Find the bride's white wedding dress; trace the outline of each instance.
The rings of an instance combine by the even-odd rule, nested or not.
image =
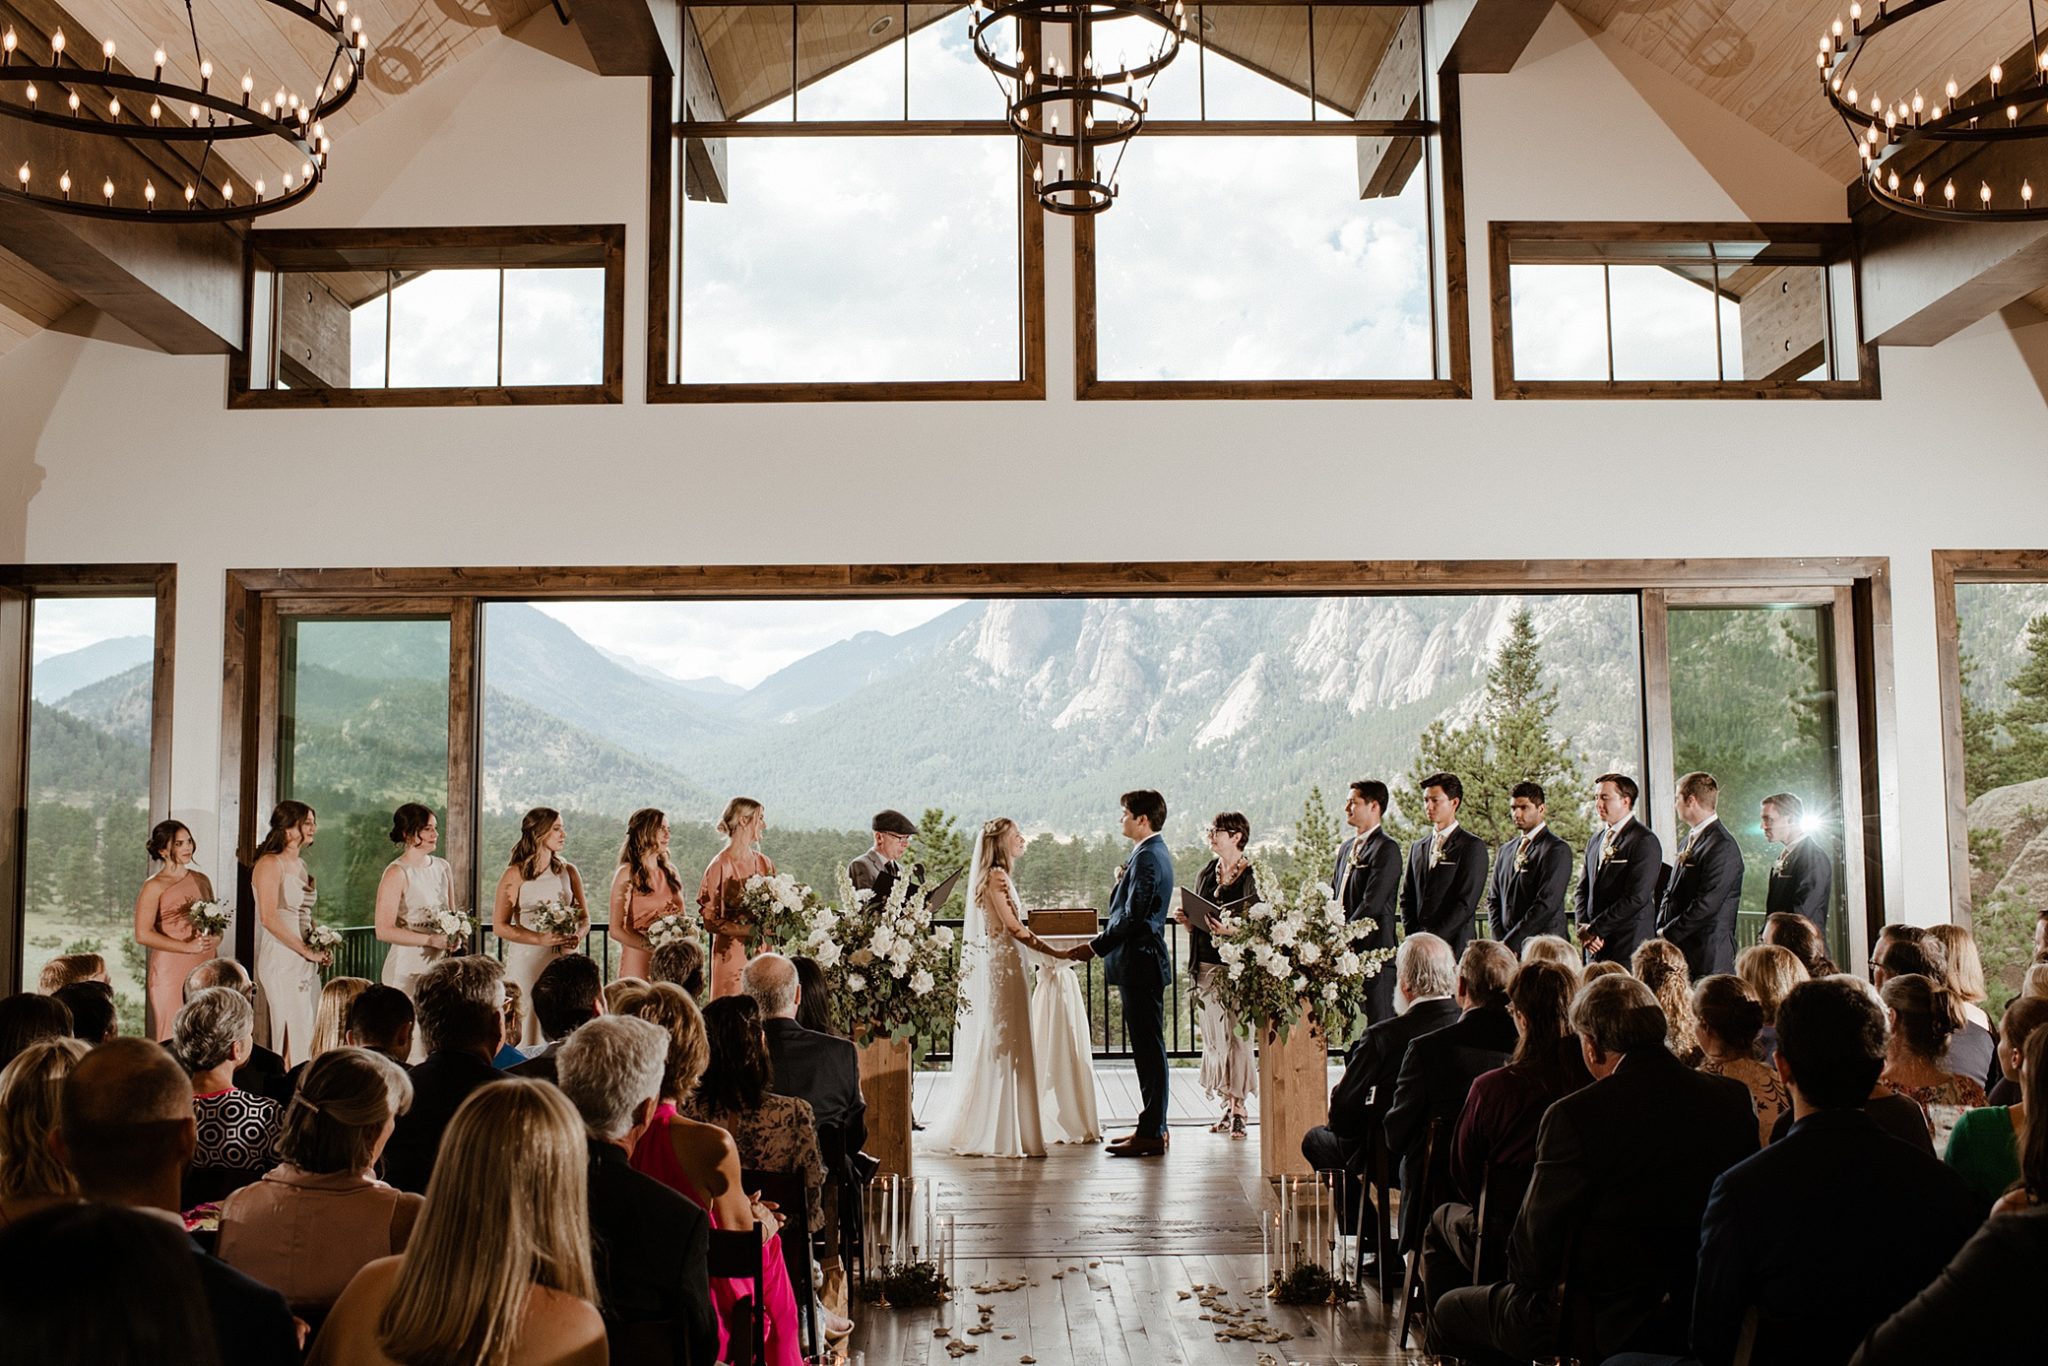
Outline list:
[[[1030,982],[1022,944],[1007,930],[1006,919],[1022,924],[1022,914],[1007,883],[990,879],[986,836],[978,839],[964,936],[963,1009],[955,1035],[953,1096],[956,1109],[939,1140],[948,1150],[962,1155],[1044,1157],[1046,1148],[1040,1117],[1040,1082],[1033,1049]]]

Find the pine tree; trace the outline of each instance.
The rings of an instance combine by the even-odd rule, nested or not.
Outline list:
[[[1961,726],[1964,752],[1964,778],[1967,800],[1973,800],[1984,792],[2001,785],[1997,734],[1998,718],[1993,711],[1971,699],[1971,684],[1981,665],[1966,650],[1959,654]]]
[[[2007,685],[2016,697],[2000,719],[2010,742],[2001,748],[1997,764],[1999,785],[2023,782],[2048,776],[2048,612],[2030,619],[2025,634],[2026,662]]]
[[[1345,832],[1330,810],[1319,785],[1311,788],[1295,826],[1290,842],[1281,852],[1280,866],[1274,870],[1280,887],[1259,889],[1263,897],[1292,902],[1304,885],[1329,885],[1334,865],[1335,851]]]
[[[941,808],[925,808],[922,814],[917,834],[913,837],[910,856],[914,862],[922,863],[931,877],[940,878],[965,865],[971,855],[965,835],[957,827],[957,817],[950,815]]]

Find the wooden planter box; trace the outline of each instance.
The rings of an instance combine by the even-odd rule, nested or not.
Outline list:
[[[1301,1154],[1301,1139],[1310,1128],[1327,1123],[1329,1086],[1326,1037],[1321,1027],[1305,1023],[1297,1025],[1283,1042],[1270,1022],[1260,1032],[1258,1051],[1258,1100],[1261,1173],[1268,1181],[1286,1175],[1313,1175],[1312,1169]]]
[[[912,1092],[911,1049],[909,1041],[880,1040],[859,1046],[860,1086],[865,1103],[868,1136],[865,1150],[880,1162],[879,1172],[909,1177],[912,1173]]]

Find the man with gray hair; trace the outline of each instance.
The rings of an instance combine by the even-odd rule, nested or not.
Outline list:
[[[555,1052],[557,1085],[577,1108],[588,1130],[588,1201],[599,1302],[616,1360],[673,1361],[678,1366],[708,1366],[717,1360],[718,1329],[708,1284],[708,1217],[694,1202],[631,1167],[630,1156],[656,1115],[669,1044],[667,1033],[651,1021],[629,1016],[601,1016],[578,1027]]]
[[[1363,1172],[1376,1137],[1380,1134],[1407,1048],[1414,1039],[1456,1022],[1461,1010],[1452,995],[1456,982],[1456,964],[1449,943],[1435,934],[1417,931],[1402,942],[1396,956],[1398,1015],[1371,1025],[1350,1052],[1342,1078],[1331,1093],[1328,1124],[1310,1129],[1301,1140],[1302,1155],[1315,1170],[1340,1169],[1355,1175]],[[1359,1207],[1355,1194],[1347,1190],[1342,1203],[1346,1213]],[[1358,1229],[1362,1241],[1370,1243],[1372,1229]]]
[[[1428,1326],[1431,1352],[1475,1361],[1571,1355],[1600,1361],[1623,1351],[1686,1353],[1703,1212],[1715,1179],[1758,1149],[1758,1132],[1748,1089],[1732,1079],[1695,1072],[1667,1051],[1665,1016],[1649,989],[1631,976],[1611,973],[1584,986],[1573,1001],[1570,1020],[1595,1083],[1553,1102],[1540,1123],[1534,1175],[1509,1244],[1506,1281],[1446,1292]],[[1588,1323],[1565,1325],[1575,1340],[1559,1343],[1558,1285],[1587,1310]]]

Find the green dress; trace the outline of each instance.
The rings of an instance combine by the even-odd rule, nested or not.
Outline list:
[[[2019,1176],[2018,1144],[2010,1107],[1994,1106],[1969,1109],[1956,1121],[1943,1158],[1987,1205],[2003,1195]]]

